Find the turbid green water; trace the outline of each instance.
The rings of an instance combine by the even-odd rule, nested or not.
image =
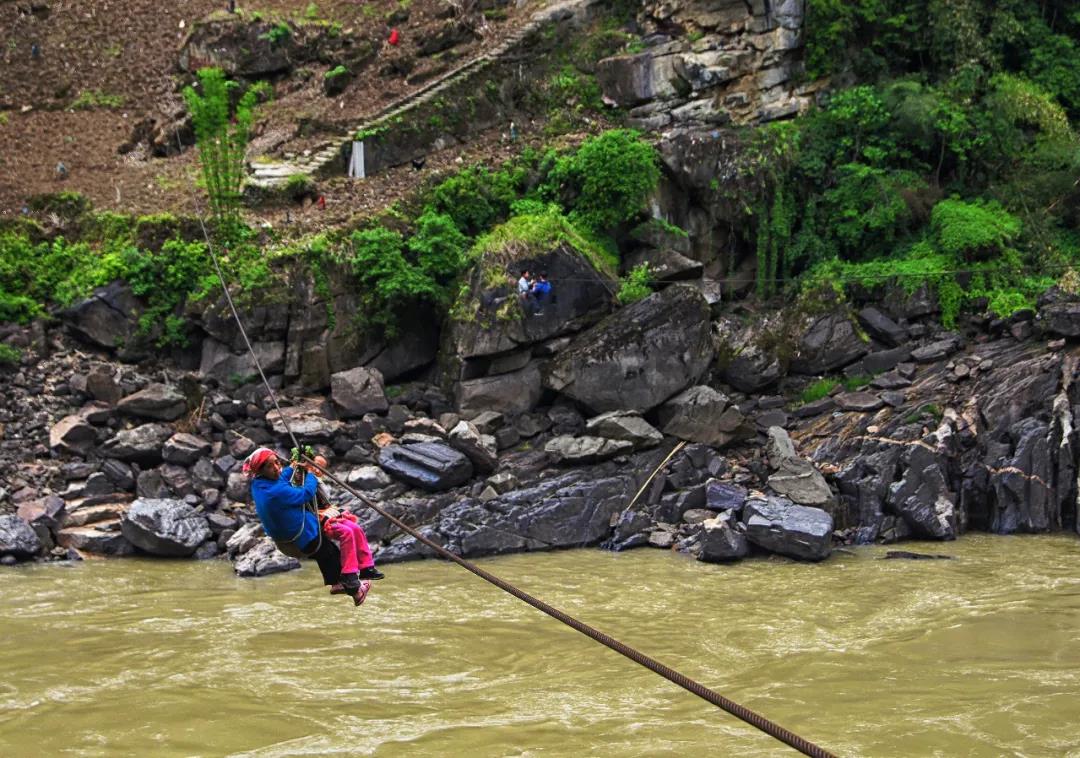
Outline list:
[[[257,580],[236,580],[227,563],[123,560],[19,568],[0,571],[0,756],[216,756],[375,755],[379,756],[788,755],[787,748],[455,567],[436,562],[391,566],[361,610],[346,599],[324,595],[313,569]],[[972,536],[955,543],[905,547],[955,555],[954,561],[883,561],[884,549],[864,549],[817,566],[762,559],[718,568],[650,549],[617,555],[591,550],[485,560],[484,566],[839,754],[878,756],[1080,756],[1080,540],[1066,536],[1031,538]]]

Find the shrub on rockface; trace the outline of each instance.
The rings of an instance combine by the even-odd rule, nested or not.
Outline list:
[[[571,221],[595,232],[605,233],[640,213],[648,197],[656,188],[660,175],[656,151],[633,130],[616,129],[585,140],[577,150],[557,158],[540,191],[545,197],[562,202]]]

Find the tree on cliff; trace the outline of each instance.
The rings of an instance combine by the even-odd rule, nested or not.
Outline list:
[[[231,229],[239,222],[239,203],[241,187],[245,176],[244,159],[253,120],[253,109],[266,90],[265,84],[258,84],[248,89],[239,99],[234,110],[230,108],[231,93],[240,85],[227,79],[220,68],[202,68],[198,73],[201,94],[191,85],[183,90],[183,95],[191,114],[199,151],[202,179],[207,192],[211,209],[220,231]]]

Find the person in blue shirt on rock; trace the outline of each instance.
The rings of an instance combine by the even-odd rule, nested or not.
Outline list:
[[[318,484],[316,477],[301,464],[296,464],[304,469],[303,485],[297,486],[292,485],[294,470],[292,466],[284,468],[276,453],[267,448],[258,448],[243,463],[243,472],[252,477],[251,492],[257,514],[267,534],[282,548],[294,548],[305,556],[317,562],[325,584],[333,587],[339,584],[354,600],[364,588],[364,579],[379,579],[384,576],[374,568],[366,569],[369,575],[361,577],[357,572],[347,575],[341,573],[338,549],[331,540],[322,538],[318,516],[306,505],[316,499]]]
[[[552,289],[550,282],[548,281],[546,272],[539,274],[538,280],[532,285],[532,292],[534,304],[534,308],[533,315],[543,315],[543,307],[548,300]]]

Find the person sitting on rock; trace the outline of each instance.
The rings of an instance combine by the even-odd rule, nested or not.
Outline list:
[[[282,547],[292,546],[305,556],[316,561],[326,585],[335,586],[340,584],[344,592],[356,599],[362,585],[358,576],[346,576],[341,573],[339,551],[332,541],[322,538],[318,518],[306,505],[317,497],[318,479],[305,469],[302,486],[294,486],[291,482],[295,467],[283,468],[276,452],[264,447],[252,452],[244,462],[242,471],[251,478],[251,492],[257,514],[267,535]]]
[[[320,521],[324,536],[334,541],[339,548],[341,577],[356,576],[360,581],[360,590],[353,595],[355,604],[361,605],[370,587],[370,580],[382,579],[385,575],[376,569],[372,555],[366,536],[355,515],[350,512],[340,510],[331,505],[323,484],[319,482],[317,488]],[[320,455],[312,457],[316,465],[315,477],[319,480],[322,475],[320,469],[327,470],[328,464],[326,458]],[[331,594],[349,594],[343,582],[331,587]]]
[[[517,292],[520,300],[523,305],[527,304],[529,300],[533,282],[531,281],[528,269],[522,269],[520,278],[517,283]]]

